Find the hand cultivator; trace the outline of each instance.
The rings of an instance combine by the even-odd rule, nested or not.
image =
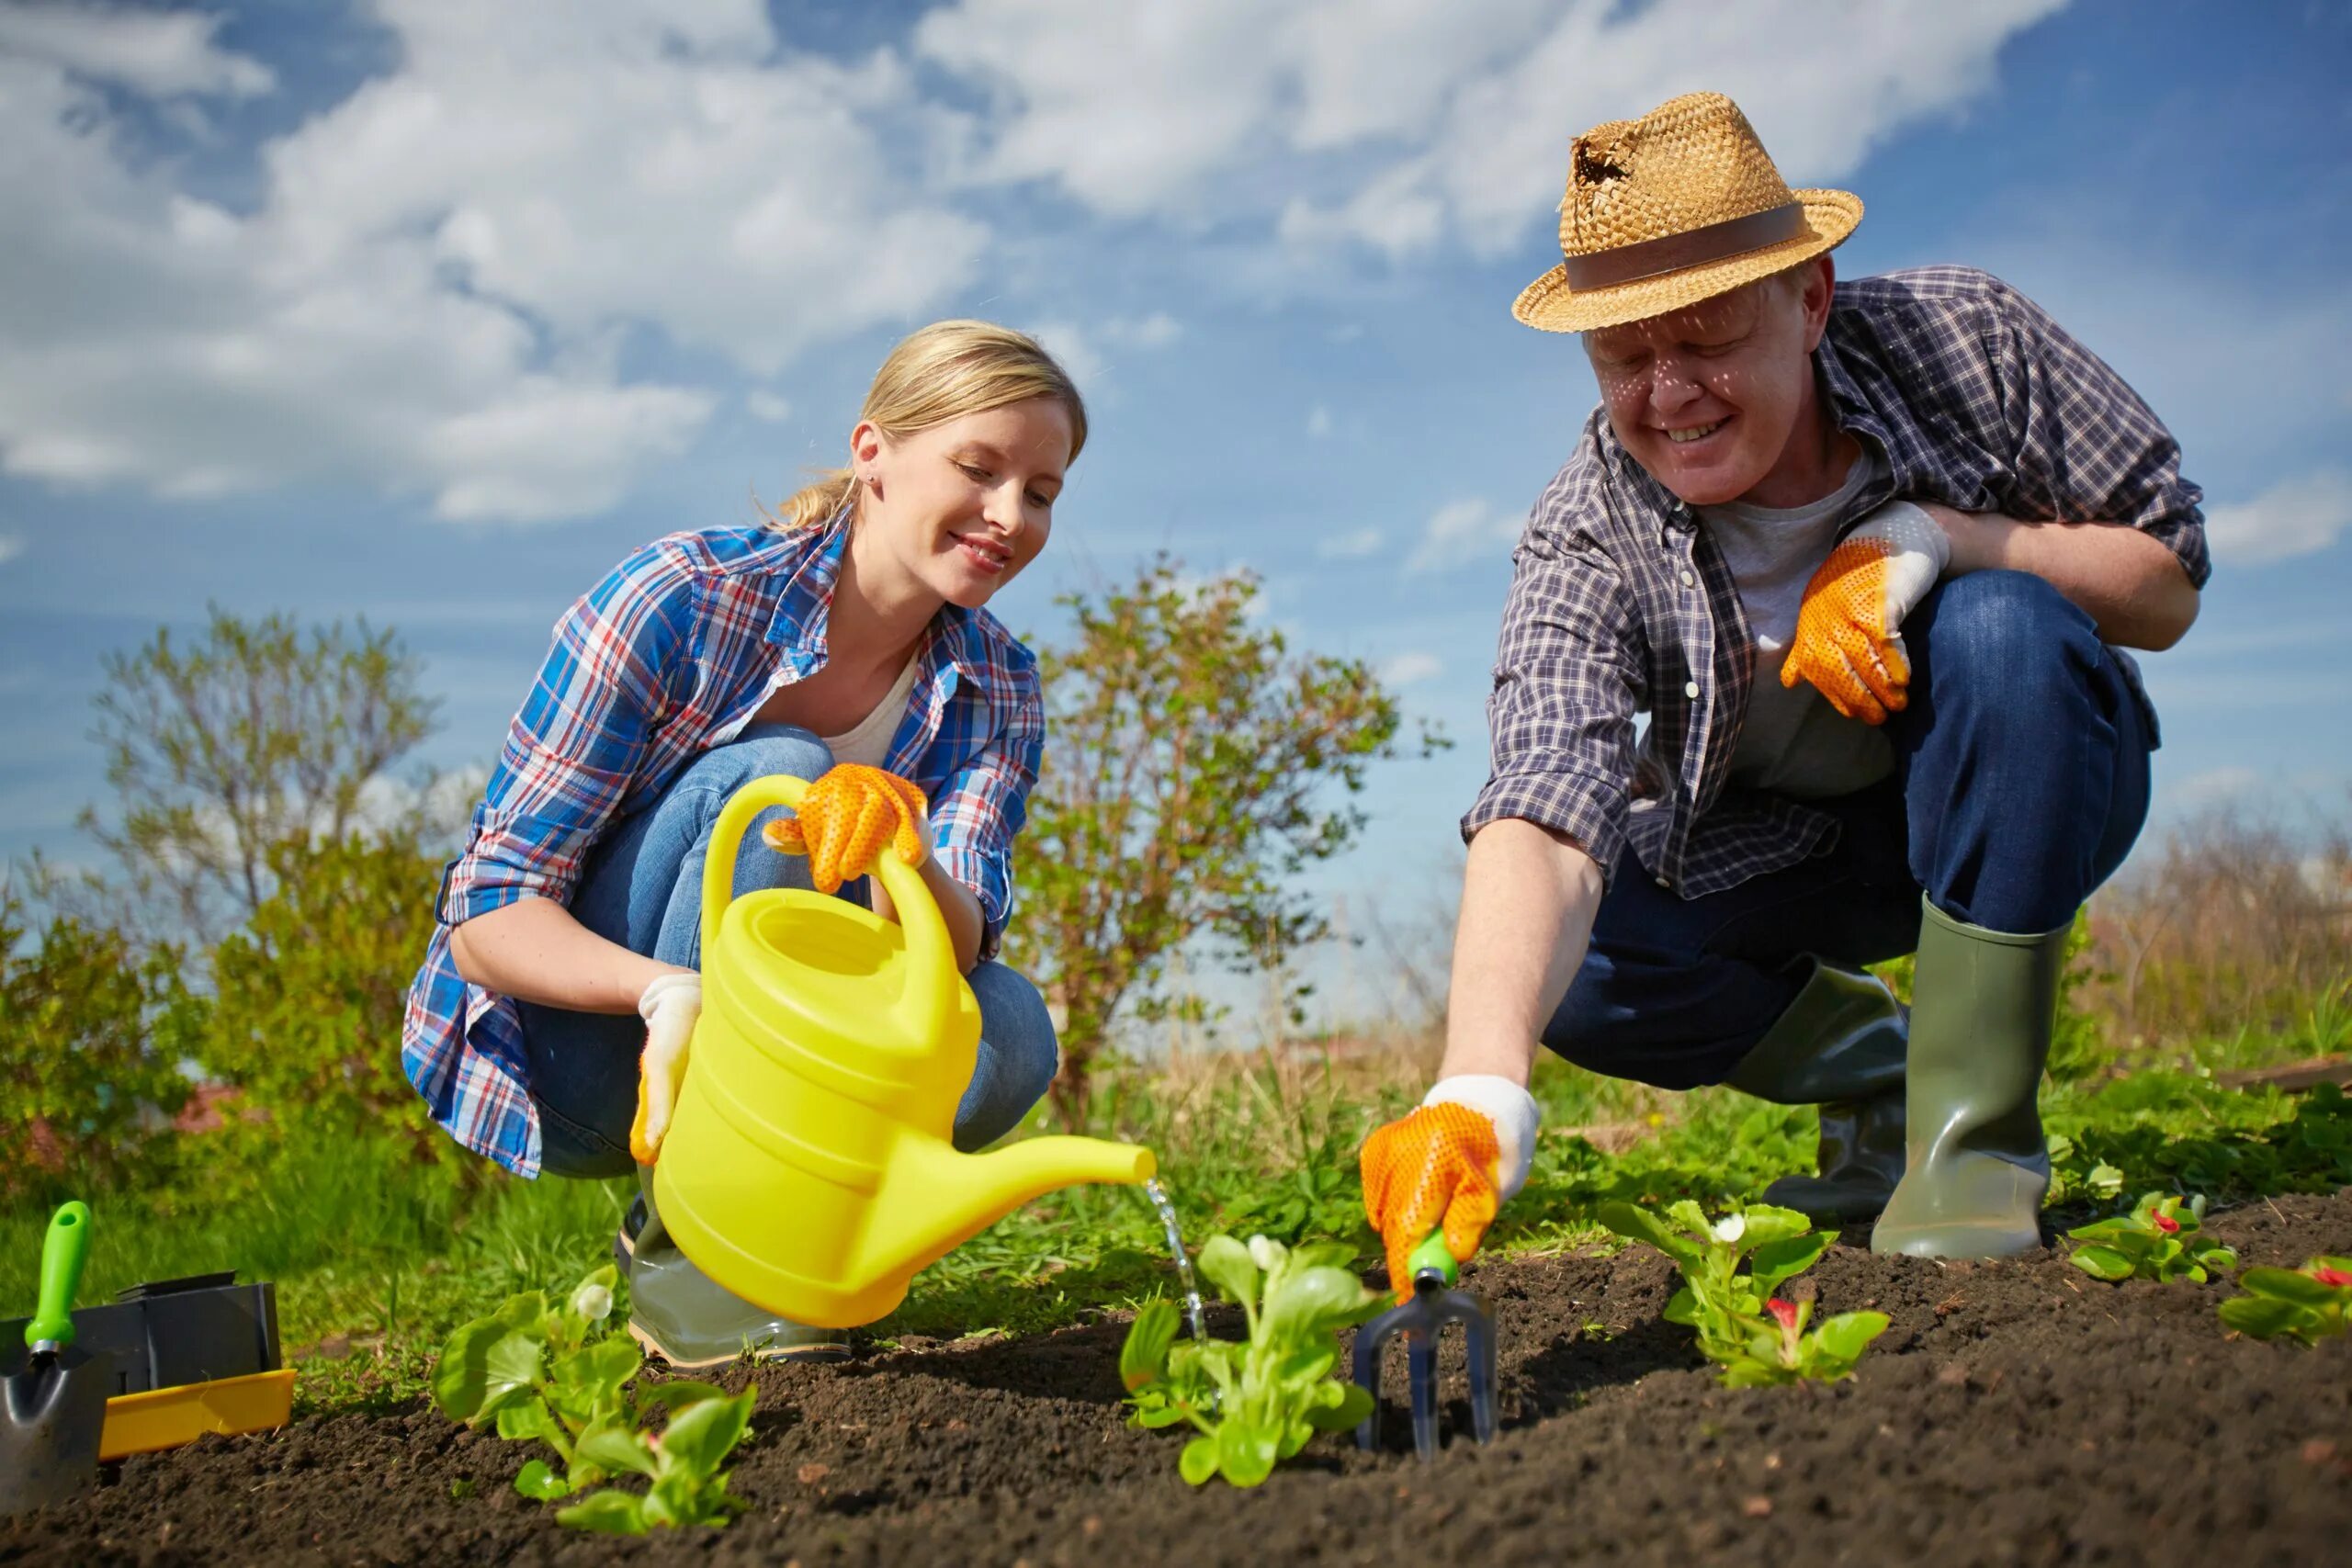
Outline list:
[[[1448,1323],[1464,1325],[1474,1435],[1480,1443],[1491,1442],[1495,1434],[1495,1335],[1492,1314],[1481,1297],[1453,1288],[1459,1275],[1441,1234],[1432,1233],[1410,1256],[1413,1297],[1359,1328],[1353,1353],[1353,1381],[1373,1398],[1373,1410],[1356,1428],[1359,1447],[1368,1450],[1379,1447],[1380,1358],[1387,1342],[1400,1332],[1407,1336],[1410,1410],[1416,1450],[1422,1461],[1433,1461],[1437,1450],[1437,1340]]]

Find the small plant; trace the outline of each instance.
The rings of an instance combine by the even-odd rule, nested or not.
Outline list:
[[[1663,1313],[1666,1320],[1693,1326],[1701,1352],[1720,1366],[1725,1386],[1764,1386],[1801,1381],[1835,1381],[1850,1375],[1868,1345],[1889,1326],[1886,1315],[1873,1311],[1841,1314],[1807,1331],[1813,1303],[1786,1302],[1774,1294],[1780,1285],[1812,1266],[1833,1241],[1799,1213],[1769,1205],[1747,1206],[1711,1223],[1697,1203],[1684,1199],[1670,1205],[1665,1218],[1620,1201],[1602,1204],[1598,1213],[1602,1224],[1622,1236],[1655,1247],[1675,1263],[1685,1280]]]
[[[2311,1347],[2322,1338],[2344,1336],[2347,1331],[2347,1314],[2352,1314],[2352,1258],[2323,1257],[2310,1260],[2299,1270],[2272,1268],[2248,1268],[2237,1281],[2247,1293],[2223,1302],[2217,1310],[2226,1326],[2250,1337],[2266,1340],[2284,1337]]]
[[[2143,1196],[2131,1213],[2071,1230],[2068,1236],[2080,1244],[2070,1256],[2075,1266],[2100,1279],[2115,1282],[2135,1278],[2168,1282],[2184,1279],[2202,1283],[2213,1273],[2235,1266],[2235,1255],[2231,1249],[2199,1239],[2206,1201],[2201,1194],[2188,1201],[2151,1191]]]
[[[1159,1428],[1188,1421],[1198,1432],[1180,1455],[1180,1471],[1195,1486],[1218,1474],[1236,1486],[1256,1486],[1282,1461],[1296,1455],[1317,1431],[1345,1431],[1372,1413],[1372,1398],[1362,1387],[1330,1378],[1340,1354],[1336,1332],[1375,1314],[1385,1302],[1344,1267],[1354,1255],[1346,1244],[1325,1242],[1289,1247],[1259,1235],[1245,1245],[1221,1234],[1204,1243],[1196,1259],[1199,1272],[1246,1313],[1247,1341],[1177,1340],[1180,1315],[1174,1303],[1158,1299],[1139,1311],[1122,1350],[1121,1373],[1138,1427]]]
[[[643,1354],[628,1337],[609,1332],[616,1270],[608,1265],[583,1278],[559,1306],[550,1307],[540,1291],[512,1295],[495,1313],[460,1326],[446,1342],[432,1379],[432,1393],[445,1415],[476,1427],[492,1422],[503,1439],[545,1441],[566,1466],[560,1475],[544,1460],[531,1459],[514,1480],[515,1490],[540,1502],[566,1498],[625,1472],[647,1475],[652,1483],[643,1495],[607,1488],[558,1512],[559,1523],[613,1533],[643,1534],[651,1525],[722,1524],[745,1505],[729,1494],[720,1463],[747,1429],[753,1393],[729,1398],[708,1382],[674,1379],[630,1390]],[[668,1411],[668,1425],[658,1436],[640,1429],[655,1411]]]

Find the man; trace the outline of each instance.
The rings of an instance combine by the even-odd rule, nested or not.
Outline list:
[[[1874,1249],[1948,1258],[2001,1257],[2036,1247],[2049,1167],[2036,1104],[2066,937],[2078,907],[2120,862],[2145,818],[2155,722],[2125,648],[2167,648],[2192,624],[2209,569],[2197,488],[2179,478],[2177,445],[2126,384],[2030,301],[1986,274],[1944,266],[1837,285],[1829,254],[1862,215],[1849,193],[1789,190],[1735,104],[1698,94],[1576,139],[1561,218],[1563,264],[1522,292],[1513,313],[1536,329],[1580,333],[1603,400],[1521,536],[1488,705],[1493,772],[1461,826],[1469,845],[1441,1077],[1419,1111],[1374,1133],[1363,1150],[1366,1201],[1401,1290],[1406,1256],[1435,1228],[1463,1259],[1525,1176],[1538,1122],[1526,1085],[1538,1043],[1592,1070],[1677,1089],[1724,1081],[1770,1100],[1822,1105],[1820,1174],[1779,1182],[1765,1196],[1840,1224],[1876,1216]],[[1861,966],[1917,950],[1913,1007],[1906,1012]]]

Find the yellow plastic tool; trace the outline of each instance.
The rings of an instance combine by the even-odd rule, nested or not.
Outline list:
[[[1025,1201],[1073,1182],[1138,1183],[1155,1175],[1155,1156],[1144,1147],[1062,1135],[1026,1140],[981,1156],[958,1153],[949,1142],[956,1111],[974,1072],[980,1024],[976,999],[956,968],[946,926],[921,876],[885,844],[873,864],[899,917],[896,924],[836,897],[777,888],[730,897],[741,837],[760,810],[798,805],[807,782],[776,774],[745,784],[720,812],[705,866],[702,930],[703,1003],[677,1107],[654,1170],[654,1196],[663,1221],[687,1257],[728,1290],[777,1314],[814,1326],[850,1327],[877,1320],[900,1303],[913,1274]]]
[[[179,1447],[209,1431],[231,1436],[284,1427],[289,1417],[295,1370],[289,1368],[121,1395],[107,1399],[98,1451],[100,1461],[114,1461],[131,1454]]]

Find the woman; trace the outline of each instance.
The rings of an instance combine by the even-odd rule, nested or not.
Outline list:
[[[852,464],[795,495],[774,524],[672,535],[636,552],[572,607],[515,719],[461,854],[445,873],[434,941],[409,998],[402,1046],[406,1073],[453,1137],[525,1177],[640,1175],[640,1195],[615,1246],[628,1269],[636,1338],[676,1366],[707,1366],[741,1354],[822,1358],[847,1353],[839,1335],[784,1321],[725,1292],[683,1258],[650,1206],[647,1166],[658,1154],[700,999],[698,918],[706,851],[720,807],[746,781],[780,773],[815,780],[798,813],[763,812],[736,860],[734,892],[789,885],[888,901],[840,878],[844,826],[880,809],[940,907],[983,1018],[978,1066],[955,1125],[958,1146],[976,1149],[1012,1129],[1043,1093],[1057,1066],[1053,1028],[1035,987],[993,961],[1011,898],[1011,852],[1043,747],[1043,714],[1035,658],[982,606],[1044,547],[1065,473],[1087,435],[1083,402],[1067,374],[1029,337],[980,321],[942,321],[910,335],[883,363],[850,438]],[[806,833],[806,857],[777,852]]]

